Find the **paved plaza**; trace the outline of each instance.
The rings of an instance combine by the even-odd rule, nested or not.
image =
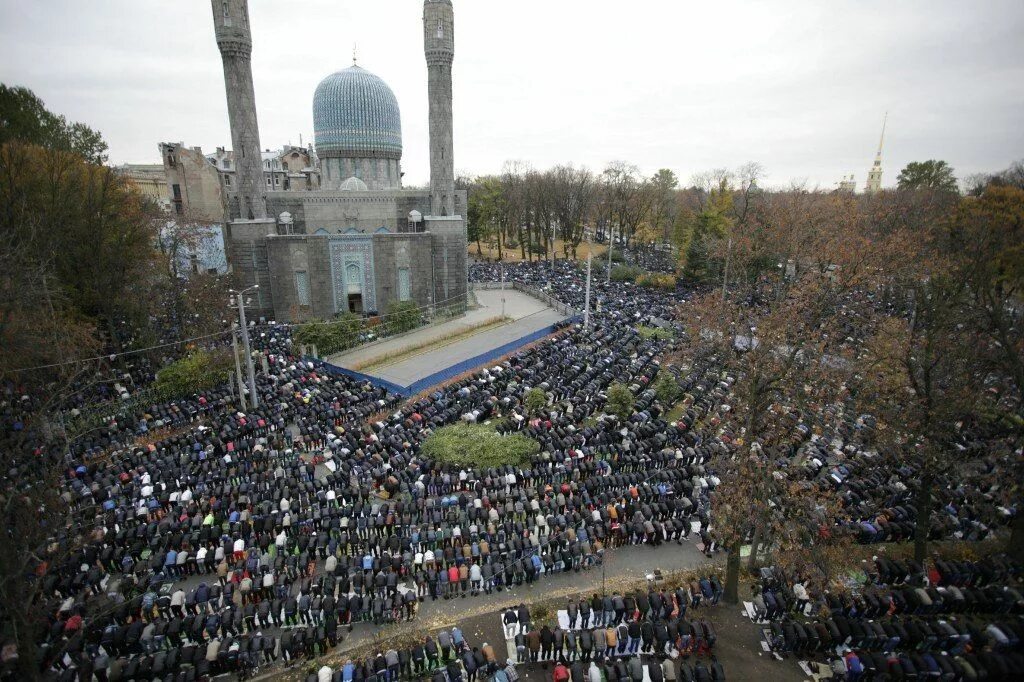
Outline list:
[[[479,290],[474,293],[480,306],[468,311],[466,315],[438,325],[434,325],[402,336],[328,357],[328,363],[348,369],[355,369],[402,386],[407,386],[438,371],[482,354],[563,320],[566,317],[541,301],[523,292],[510,288],[505,290]],[[510,320],[503,324],[487,327],[480,326],[503,316]],[[380,358],[381,362],[372,366],[366,365]]]

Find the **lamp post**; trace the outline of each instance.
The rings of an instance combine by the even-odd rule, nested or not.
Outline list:
[[[250,404],[255,410],[259,405],[259,401],[255,383],[255,374],[252,360],[250,340],[248,330],[245,312],[244,294],[251,290],[258,289],[260,285],[256,284],[241,291],[230,290],[231,293],[237,295],[237,304],[239,312],[239,324],[240,324],[246,363],[248,378],[248,383],[250,394]]]
[[[588,244],[587,274],[585,294],[584,315],[584,329],[588,329],[590,320],[590,304],[591,282],[592,253],[590,250]]]

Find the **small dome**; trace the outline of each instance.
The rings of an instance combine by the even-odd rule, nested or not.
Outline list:
[[[409,221],[414,222],[420,222],[422,219],[422,215],[419,211],[414,209],[414,210],[410,211],[408,215]]]
[[[401,159],[402,148],[400,109],[394,93],[382,79],[358,66],[354,65],[324,78],[314,92],[313,111],[316,152],[319,157],[330,156],[359,158],[367,157]]]
[[[343,181],[340,186],[340,190],[347,191],[367,191],[368,188],[364,181],[357,177],[353,176]]]

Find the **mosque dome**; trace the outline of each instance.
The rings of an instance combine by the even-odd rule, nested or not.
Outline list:
[[[357,65],[354,65],[324,78],[316,88],[313,99],[314,134],[317,154],[321,157],[336,157],[400,159],[402,151],[401,123],[399,106],[394,93],[382,79]]]
[[[367,191],[368,188],[365,182],[359,178],[354,176],[346,179],[340,184],[339,189],[345,191]]]

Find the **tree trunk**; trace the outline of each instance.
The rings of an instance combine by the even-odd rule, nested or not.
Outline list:
[[[755,529],[751,545],[751,549],[750,556],[748,560],[748,571],[754,571],[757,567],[757,557],[759,544],[761,543],[762,534],[762,529],[760,525],[755,527]]]
[[[739,576],[741,563],[740,556],[740,549],[741,543],[737,540],[728,549],[728,553],[726,565],[726,575],[724,589],[724,600],[730,604],[739,604]]]
[[[930,514],[932,505],[933,482],[930,475],[925,475],[921,481],[917,498],[915,502],[916,512],[916,524],[914,536],[914,560],[923,565],[927,556],[928,538],[930,527]]]
[[[499,228],[497,236],[498,258],[499,262],[503,260],[502,243],[502,230]]]

